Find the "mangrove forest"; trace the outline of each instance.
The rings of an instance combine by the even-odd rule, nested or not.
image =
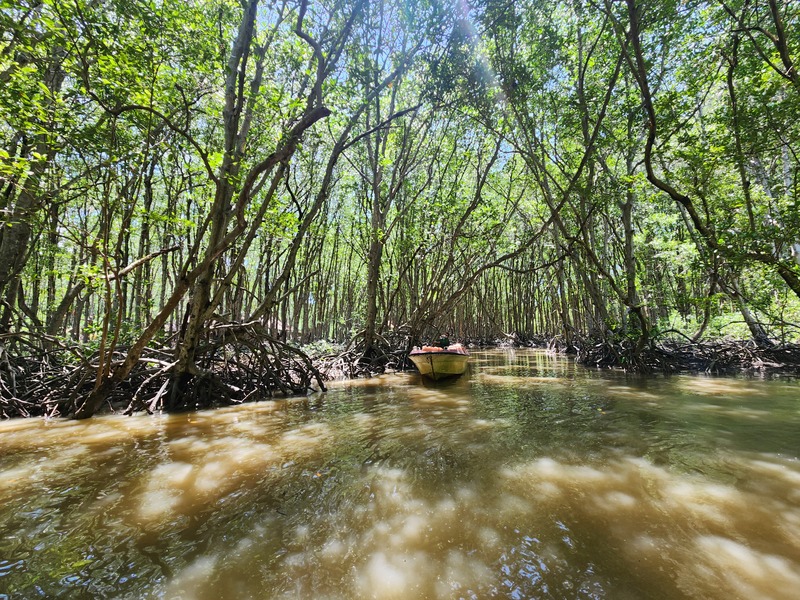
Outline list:
[[[409,349],[443,335],[468,345],[544,346],[589,365],[649,373],[797,370],[800,357],[800,3],[779,0],[14,0],[0,3],[0,416],[91,416],[99,411],[148,412],[243,402],[325,389],[328,380],[406,368]]]

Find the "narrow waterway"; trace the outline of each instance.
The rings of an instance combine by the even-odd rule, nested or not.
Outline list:
[[[696,376],[638,377],[580,368],[568,360],[533,351],[473,353],[469,374],[455,380],[429,384],[411,373],[332,385],[329,392],[304,398],[177,415],[94,418],[87,422],[24,420],[0,423],[0,598],[170,598],[193,599],[332,598],[441,598],[796,599],[800,593],[800,383]]]

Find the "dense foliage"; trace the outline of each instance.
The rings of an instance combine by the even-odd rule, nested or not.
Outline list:
[[[394,340],[410,344],[444,331],[462,339],[557,337],[569,348],[587,339],[629,340],[634,353],[669,337],[749,337],[762,346],[797,340],[800,320],[800,72],[800,4],[786,0],[508,1],[398,0],[21,0],[2,3],[0,50],[0,365],[3,397],[19,396],[14,375],[31,356],[46,362],[83,361],[77,414],[90,415],[144,363],[163,397],[160,377],[169,377],[172,401],[178,403],[233,353],[270,357],[314,341],[351,342],[368,361]]]

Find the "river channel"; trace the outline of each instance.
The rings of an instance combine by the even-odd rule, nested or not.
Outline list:
[[[795,599],[800,597],[800,383],[697,376],[645,377],[586,369],[537,351],[474,352],[468,375],[432,384],[409,372],[331,385],[329,391],[304,398],[262,402],[217,410],[159,416],[103,416],[86,422],[23,420],[0,422],[0,600],[38,598],[147,598],[184,599],[340,598],[745,599]]]

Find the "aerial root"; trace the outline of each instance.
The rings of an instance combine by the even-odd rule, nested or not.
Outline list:
[[[304,394],[316,389],[325,390],[324,376],[308,356],[299,349],[271,337],[258,325],[210,327],[203,343],[196,354],[197,374],[185,381],[179,394],[172,393],[179,374],[175,373],[174,349],[159,347],[147,348],[126,380],[117,386],[108,397],[108,408],[130,414],[136,411],[178,410],[240,403],[256,399]],[[89,353],[82,347],[45,347],[33,334],[4,336],[0,352],[0,418],[43,416],[53,417],[73,414],[95,389],[102,357],[95,351]],[[119,346],[110,357],[111,370],[126,358],[127,348]],[[18,345],[13,353],[5,352],[9,342]],[[25,354],[19,351],[21,346],[29,348]],[[107,354],[102,360],[106,365],[110,361]]]

